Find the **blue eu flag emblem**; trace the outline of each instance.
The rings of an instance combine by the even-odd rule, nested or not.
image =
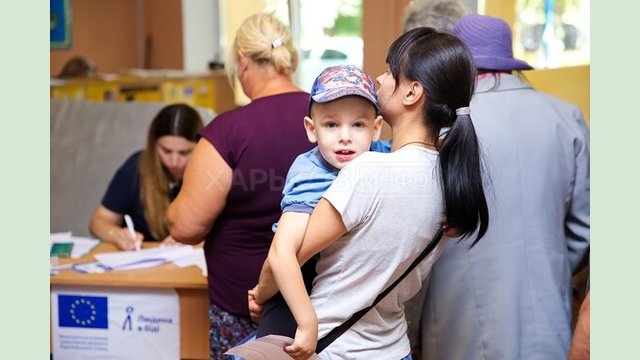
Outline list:
[[[59,294],[58,299],[59,327],[89,328],[108,329],[108,302],[106,296],[93,296],[63,295]]]

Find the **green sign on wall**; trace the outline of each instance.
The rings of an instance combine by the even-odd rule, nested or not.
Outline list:
[[[71,25],[69,0],[50,0],[50,49],[69,49],[71,46]]]

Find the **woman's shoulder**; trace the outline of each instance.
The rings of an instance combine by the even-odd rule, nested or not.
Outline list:
[[[112,181],[121,185],[121,186],[125,186],[128,184],[137,183],[139,176],[139,163],[143,152],[142,150],[136,152],[129,156],[125,162],[118,168],[113,176]]]
[[[366,164],[370,163],[374,163],[392,161],[399,154],[388,152],[372,151],[368,151],[363,153],[351,162],[356,164],[361,163]]]
[[[372,151],[368,151],[363,153],[344,167],[340,172],[341,173],[345,172],[344,169],[348,172],[368,173],[373,172],[385,171],[386,164],[393,163],[394,153],[384,153]]]
[[[423,149],[418,149],[418,151],[399,151],[387,153],[369,151],[362,154],[347,165],[344,169],[353,169],[353,171],[370,173],[375,172],[377,173],[382,172],[387,173],[390,169],[408,166],[414,166],[425,163],[431,163],[437,160],[437,153]]]
[[[289,92],[271,95],[255,99],[249,103],[221,114],[220,117],[226,118],[227,117],[235,117],[260,110],[264,107],[270,107],[274,105],[286,105],[303,104],[308,105],[309,99],[309,93],[302,91],[297,91],[293,92]]]
[[[140,150],[130,155],[120,168],[121,171],[127,171],[127,172],[131,171],[136,172],[142,155],[143,150]]]
[[[130,155],[126,161],[126,163],[138,163],[142,155],[143,151],[144,150],[138,150]]]
[[[249,122],[254,121],[257,116],[263,115],[265,111],[272,112],[274,107],[284,107],[280,109],[288,109],[296,106],[301,107],[308,107],[309,94],[302,91],[271,95],[254,100],[250,103],[222,113],[217,116],[203,129],[203,134],[214,128],[232,128],[245,126],[245,122]]]
[[[292,92],[287,92],[265,96],[254,100],[254,101],[246,106],[253,104],[258,104],[264,102],[285,102],[292,101],[292,99],[299,100],[303,100],[307,102],[309,101],[309,93],[302,91],[290,91]]]
[[[302,112],[306,115],[308,113],[309,99],[309,94],[302,91],[298,91],[294,92],[289,92],[271,95],[256,99],[249,104],[238,110],[248,112],[252,116],[264,117],[281,116],[285,114],[298,114]],[[273,112],[275,108],[277,111]]]

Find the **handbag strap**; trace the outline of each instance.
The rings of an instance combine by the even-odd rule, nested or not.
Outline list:
[[[443,235],[443,229],[441,226],[430,243],[425,248],[411,264],[400,277],[379,294],[371,305],[355,313],[343,323],[333,329],[319,340],[316,349],[316,353],[320,353],[366,314],[370,310],[374,307],[400,283],[425,257],[434,250]]]

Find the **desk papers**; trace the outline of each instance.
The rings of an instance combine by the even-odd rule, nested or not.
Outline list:
[[[100,243],[100,240],[90,238],[73,236],[71,232],[65,232],[63,233],[54,233],[50,234],[50,248],[56,243],[72,243],[71,258],[75,259],[80,257],[90,252],[91,248],[92,249]]]
[[[161,265],[167,262],[183,263],[185,266],[196,265],[192,260],[199,250],[201,253],[203,249],[195,249],[188,244],[183,246],[175,246],[159,247],[144,249],[137,251],[121,251],[95,254],[96,260],[103,266],[109,270],[128,270],[152,267]]]

